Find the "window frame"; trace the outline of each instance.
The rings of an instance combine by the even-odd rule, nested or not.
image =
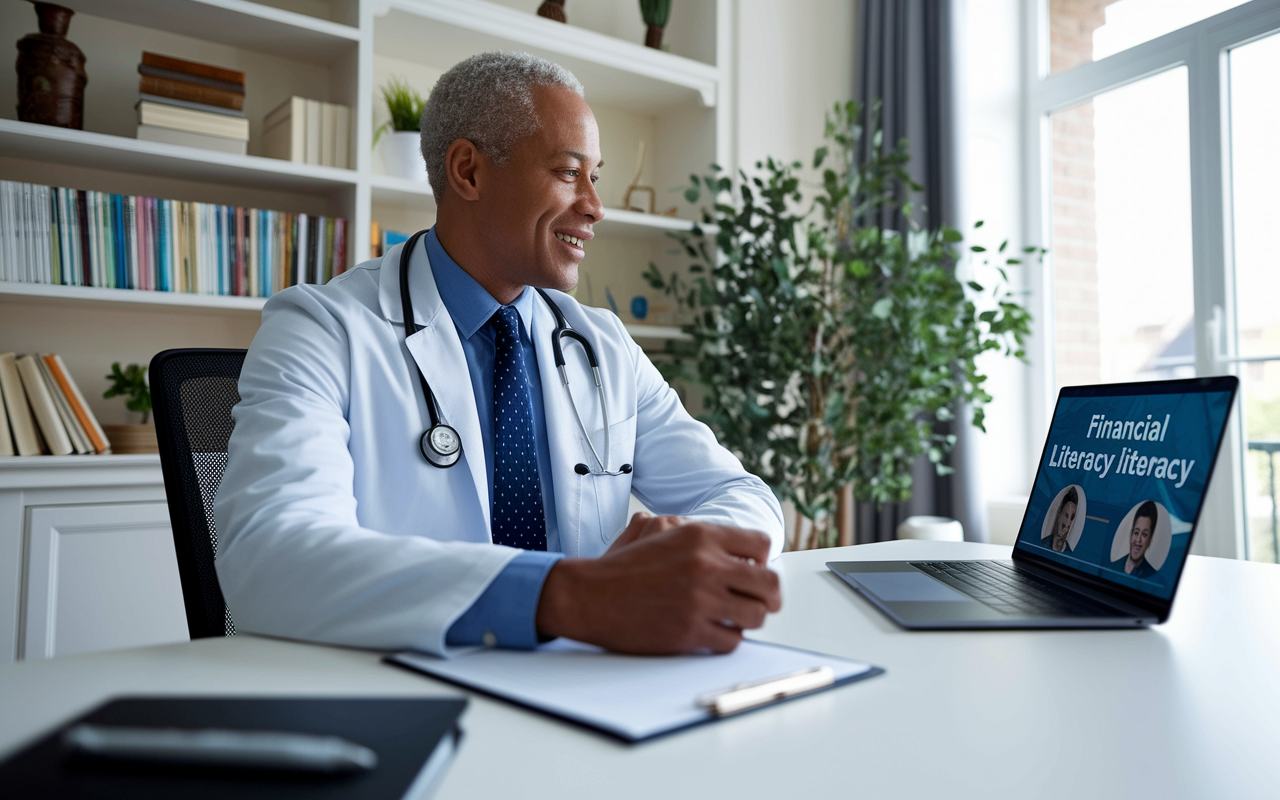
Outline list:
[[[1235,374],[1238,351],[1232,245],[1229,50],[1280,32],[1280,0],[1254,0],[1105,58],[1049,75],[1049,0],[1023,0],[1022,163],[1025,242],[1045,242],[1049,249],[1044,269],[1029,273],[1030,296],[1036,327],[1027,349],[1031,360],[1027,398],[1030,441],[1044,440],[1055,400],[1054,370],[1051,114],[1076,106],[1098,95],[1179,66],[1187,68],[1189,122],[1193,287],[1197,375]],[[1200,519],[1192,553],[1235,558],[1247,556],[1244,490],[1245,471],[1240,398],[1233,413]]]

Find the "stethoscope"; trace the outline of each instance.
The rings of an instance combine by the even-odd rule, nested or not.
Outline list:
[[[611,439],[609,428],[608,408],[595,352],[588,340],[570,326],[560,309],[542,289],[535,289],[551,309],[557,321],[557,326],[552,335],[554,361],[569,398],[571,406],[583,436],[599,468],[594,470],[584,463],[575,464],[574,471],[580,475],[624,475],[633,472],[632,464],[623,464],[616,472],[607,469],[611,454]],[[604,458],[602,459],[593,444],[574,400],[565,365],[562,340],[566,337],[576,341],[582,346],[592,372],[600,401],[604,423]],[[462,450],[460,437],[455,429],[441,421],[435,399],[424,374],[419,367],[418,374],[426,401],[430,425],[420,439],[420,449],[427,462],[439,468],[451,467],[459,461]],[[410,257],[419,239],[426,231],[416,232],[404,245],[400,259],[399,279],[406,340],[419,330],[413,316],[408,277]]]

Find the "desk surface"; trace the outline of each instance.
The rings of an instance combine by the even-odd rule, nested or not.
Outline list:
[[[1276,797],[1280,781],[1280,567],[1192,556],[1169,623],[1149,630],[1038,632],[907,632],[899,629],[824,568],[825,560],[1005,557],[1008,547],[904,541],[782,556],[784,607],[756,637],[872,662],[888,669],[884,676],[653,742],[631,747],[483,697],[475,697],[463,721],[467,738],[437,797],[470,798],[841,797],[1110,797],[1137,798]],[[4,753],[108,697],[119,693],[456,694],[452,687],[380,664],[376,653],[243,636],[0,666],[0,751]]]

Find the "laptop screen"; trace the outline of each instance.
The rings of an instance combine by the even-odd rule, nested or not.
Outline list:
[[[1236,379],[1228,377],[1134,384],[1064,388],[1060,394],[1016,548],[1161,599],[1170,599],[1186,556],[1235,391]]]

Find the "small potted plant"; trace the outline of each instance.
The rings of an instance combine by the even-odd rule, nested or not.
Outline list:
[[[420,120],[426,100],[403,79],[394,77],[380,88],[390,118],[375,131],[374,146],[378,145],[384,134],[388,134],[382,150],[384,167],[389,175],[424,181],[428,178],[425,166],[420,150]]]
[[[158,445],[154,425],[148,423],[152,407],[151,396],[146,376],[147,368],[136,364],[131,364],[122,369],[119,362],[114,362],[111,373],[105,376],[112,384],[103,395],[104,399],[119,396],[126,397],[126,408],[131,412],[141,414],[141,424],[113,425],[103,425],[104,432],[111,444],[111,452],[119,454],[158,453]]]
[[[671,9],[671,0],[639,0],[643,21],[647,24],[645,43],[647,47],[664,50],[662,42],[664,30],[669,20]]]

